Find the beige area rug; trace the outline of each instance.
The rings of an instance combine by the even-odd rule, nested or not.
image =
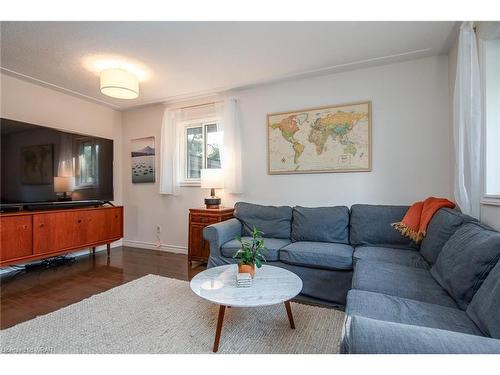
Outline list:
[[[211,353],[217,320],[218,306],[201,299],[192,292],[188,282],[152,275],[148,275],[54,312],[20,324],[0,332],[0,344],[2,353]],[[292,303],[296,330],[290,329],[285,309],[283,304],[256,308],[231,308],[226,311],[219,349],[219,353],[338,353],[344,317],[344,312],[331,309]]]

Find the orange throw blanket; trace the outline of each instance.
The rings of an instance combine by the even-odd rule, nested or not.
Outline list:
[[[427,227],[434,214],[440,209],[445,207],[454,208],[455,204],[447,199],[441,198],[430,197],[425,200],[414,203],[407,211],[401,222],[394,223],[391,225],[404,236],[411,238],[414,242],[418,244],[422,241],[426,234]]]

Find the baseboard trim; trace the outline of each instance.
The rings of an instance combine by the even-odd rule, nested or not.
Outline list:
[[[166,244],[161,244],[158,246],[154,243],[140,241],[130,240],[123,240],[122,242],[123,246],[135,247],[140,248],[170,252],[183,254],[187,254],[188,252],[186,247],[182,246]]]

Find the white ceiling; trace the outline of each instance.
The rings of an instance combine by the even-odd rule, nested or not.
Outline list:
[[[125,109],[151,103],[177,99],[308,75],[324,73],[447,53],[456,30],[457,22],[1,22],[1,67],[4,72],[51,85],[120,109]],[[89,71],[85,65],[93,55],[114,55],[143,67],[149,75],[148,79],[140,84],[140,97],[134,100],[116,100],[100,94],[98,73]]]

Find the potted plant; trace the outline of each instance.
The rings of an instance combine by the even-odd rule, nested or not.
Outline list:
[[[235,238],[241,243],[241,247],[232,258],[238,259],[238,273],[249,273],[253,279],[255,272],[255,265],[259,269],[266,260],[263,253],[267,251],[266,247],[264,245],[264,240],[262,236],[263,233],[254,227],[251,234],[251,241],[242,239],[240,235]]]

